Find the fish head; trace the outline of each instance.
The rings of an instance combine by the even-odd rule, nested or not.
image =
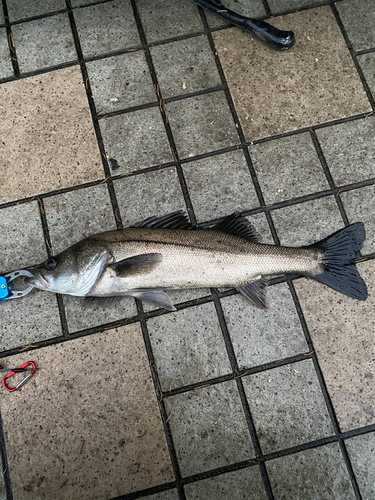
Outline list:
[[[91,244],[85,240],[54,256],[49,258],[43,263],[29,270],[33,277],[27,278],[26,282],[34,287],[39,289],[56,293],[84,296],[88,293],[100,276],[104,268],[109,256],[106,248],[96,244]]]

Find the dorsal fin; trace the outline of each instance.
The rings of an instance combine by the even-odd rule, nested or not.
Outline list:
[[[180,210],[161,217],[152,216],[142,221],[135,223],[130,227],[144,227],[158,229],[192,229],[194,228],[186,214],[183,210]]]
[[[217,230],[241,237],[249,241],[254,243],[258,243],[261,241],[261,237],[255,228],[245,217],[241,216],[239,212],[235,212],[213,227],[211,228]]]

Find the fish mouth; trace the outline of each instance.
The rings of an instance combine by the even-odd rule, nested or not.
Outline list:
[[[48,289],[50,285],[50,281],[47,278],[37,271],[33,270],[30,270],[31,274],[33,274],[33,277],[29,277],[24,280],[27,284],[32,286],[43,290]]]

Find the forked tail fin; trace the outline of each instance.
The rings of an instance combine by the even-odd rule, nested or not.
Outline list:
[[[359,222],[342,229],[317,243],[304,248],[310,248],[319,249],[323,254],[322,262],[324,265],[324,270],[319,274],[309,274],[309,276],[352,298],[359,300],[366,300],[368,295],[367,288],[356,267],[355,261],[357,254],[362,248],[365,237],[365,229],[363,223]]]

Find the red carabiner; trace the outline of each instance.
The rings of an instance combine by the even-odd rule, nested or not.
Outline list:
[[[17,385],[13,388],[9,388],[6,383],[6,380],[12,376],[16,373],[15,371],[11,371],[6,375],[4,376],[2,380],[2,384],[5,389],[10,392],[13,392],[19,389],[35,372],[36,368],[36,364],[32,361],[29,361],[17,367],[20,369],[26,368],[28,365],[32,365],[32,369],[28,375]]]

